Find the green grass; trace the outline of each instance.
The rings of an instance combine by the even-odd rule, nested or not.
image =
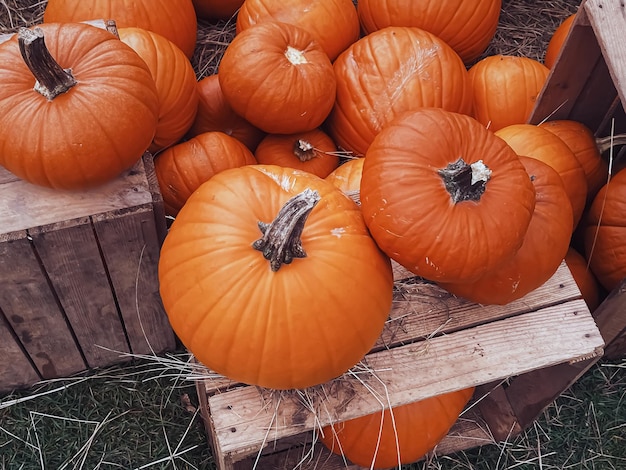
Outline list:
[[[202,422],[197,409],[197,397],[194,384],[187,376],[189,369],[183,366],[187,356],[180,352],[172,361],[139,360],[72,379],[51,382],[32,389],[0,398],[0,470],[58,469],[215,469]],[[406,470],[529,469],[626,469],[626,362],[601,361],[549,407],[535,424],[510,442],[487,446],[406,466]]]

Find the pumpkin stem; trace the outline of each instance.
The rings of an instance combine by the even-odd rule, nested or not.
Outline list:
[[[305,140],[301,139],[297,139],[294,144],[293,150],[295,155],[301,162],[305,162],[310,160],[316,157],[317,153],[315,147],[309,142]]]
[[[490,179],[492,171],[480,160],[469,165],[460,157],[456,162],[450,163],[445,168],[438,171],[444,183],[446,189],[449,193],[454,204],[464,201],[479,201],[485,190],[487,181]]]
[[[36,82],[34,89],[49,100],[52,100],[61,93],[65,93],[77,83],[69,70],[65,70],[54,60],[45,44],[43,32],[42,28],[35,28],[32,30],[25,28],[20,28],[18,32],[18,41],[21,54],[26,64],[35,78]]]
[[[270,261],[271,271],[276,272],[284,264],[290,264],[294,258],[303,258],[307,255],[302,247],[301,236],[306,219],[320,199],[319,193],[306,188],[303,192],[293,197],[285,203],[274,220],[270,223],[258,222],[259,228],[263,236],[252,244],[253,248],[262,252],[265,259]]]
[[[596,139],[596,143],[599,153],[603,154],[607,151],[613,147],[621,146],[626,144],[626,134],[616,134],[618,135],[608,136]]]

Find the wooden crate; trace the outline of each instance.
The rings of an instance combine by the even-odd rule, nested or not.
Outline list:
[[[601,357],[604,341],[565,263],[545,285],[521,299],[506,306],[480,306],[455,297],[435,285],[401,270],[397,270],[393,307],[385,329],[376,346],[353,373],[302,394],[272,392],[257,387],[235,384],[223,378],[210,376],[198,382],[198,395],[214,457],[220,470],[253,468],[259,458],[256,468],[271,469],[312,468],[336,469],[348,468],[342,458],[331,455],[320,444],[314,445],[314,430],[329,423],[364,415],[381,409],[381,403],[394,406],[412,402],[435,395],[472,386],[479,386],[475,395],[478,403],[466,413],[436,449],[437,453],[448,453],[506,439],[536,418],[544,407],[537,408],[533,388],[541,389],[543,385],[531,374],[555,367],[571,367],[575,373],[564,379],[569,384]],[[557,388],[559,393],[567,387],[560,382]],[[307,406],[302,403],[309,400],[316,405]],[[543,399],[551,391],[539,393]]]
[[[0,271],[2,275],[0,294],[0,390],[5,391],[28,386],[42,379],[65,377],[78,372],[127,360],[121,353],[144,354],[174,349],[175,338],[162,307],[158,290],[157,265],[160,247],[166,232],[163,205],[150,155],[146,154],[130,171],[106,185],[89,191],[71,192],[53,190],[28,184],[0,168]]]

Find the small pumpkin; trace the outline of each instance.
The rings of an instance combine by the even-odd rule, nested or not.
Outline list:
[[[471,117],[437,108],[424,108],[401,115],[390,123],[376,136],[365,157],[360,190],[361,209],[372,236],[385,253],[414,274],[438,282],[470,282],[510,260],[521,246],[532,216],[535,203],[535,191],[528,174],[514,150]]]
[[[354,158],[345,162],[326,177],[326,180],[332,183],[344,192],[348,196],[360,205],[360,186],[364,162],[364,158]]]
[[[387,319],[392,303],[393,278],[389,258],[380,251],[368,231],[358,207],[329,182],[307,172],[270,165],[248,165],[218,173],[193,193],[174,221],[162,247],[159,265],[160,293],[171,325],[183,343],[199,361],[218,373],[237,381],[275,389],[305,388],[326,382],[344,373],[362,359],[375,343]]]
[[[575,13],[566,17],[556,29],[549,40],[545,53],[544,61],[544,65],[550,69],[552,69],[559,55],[573,24],[576,15]]]
[[[202,184],[218,173],[227,169],[258,163],[253,155],[245,145],[234,138],[220,132],[207,132],[168,148],[159,154],[155,160],[155,171],[163,199],[166,214],[175,217],[193,192]]]
[[[589,266],[584,256],[574,248],[570,247],[565,257],[565,261],[575,281],[581,292],[581,294],[591,312],[593,312],[599,306],[601,298],[601,290],[598,281]]]
[[[472,91],[474,104],[474,117],[480,122],[494,132],[508,125],[526,123],[533,109],[538,96],[542,89],[550,70],[538,61],[530,58],[499,54],[486,57],[471,66],[468,73]]]
[[[307,31],[291,24],[275,22],[263,22],[238,34],[226,49],[219,65],[218,76],[221,89],[227,101],[235,112],[257,127],[268,133],[290,134],[311,130],[321,125],[331,111],[335,98],[336,82],[331,63],[325,52]]]
[[[552,277],[562,262],[568,250],[572,232],[573,213],[561,179],[556,171],[546,163],[536,159],[521,156],[520,159],[531,179],[535,188],[536,203],[534,208],[533,215],[522,245],[511,260],[499,267],[488,272],[474,282],[444,283],[440,285],[453,294],[479,304],[491,304],[504,305],[519,299],[542,285]]]
[[[324,427],[320,435],[321,442],[334,453],[345,456],[349,461],[361,467],[373,469],[400,468],[400,464],[408,464],[417,461],[433,450],[436,446],[448,433],[473,395],[474,387],[447,393],[370,414],[357,418]]]
[[[42,24],[29,30],[25,28],[0,46],[0,126],[5,132],[0,133],[0,164],[19,177],[34,184],[62,189],[84,189],[96,186],[113,179],[133,166],[148,148],[155,134],[159,105],[155,83],[145,62],[128,46],[107,31],[87,24]],[[20,54],[20,47],[25,48],[25,57]]]
[[[312,173],[322,178],[326,177],[339,166],[339,159],[337,146],[323,130],[318,128],[306,132],[295,134],[269,134],[260,142],[255,152],[258,163],[282,166],[298,169]]]
[[[242,142],[253,152],[266,134],[234,112],[225,99],[220,87],[217,73],[205,77],[198,81],[197,86],[199,97],[198,109],[194,120],[187,134],[188,139],[204,132],[219,131],[231,136]]]

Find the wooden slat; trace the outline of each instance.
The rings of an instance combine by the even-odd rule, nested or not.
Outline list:
[[[594,318],[607,345],[605,353],[605,356],[612,359],[626,358],[626,278],[609,295],[593,313]]]
[[[2,355],[0,362],[0,392],[8,392],[31,385],[41,379],[36,372],[19,343],[13,335],[11,329],[2,312],[0,310],[0,340]]]

